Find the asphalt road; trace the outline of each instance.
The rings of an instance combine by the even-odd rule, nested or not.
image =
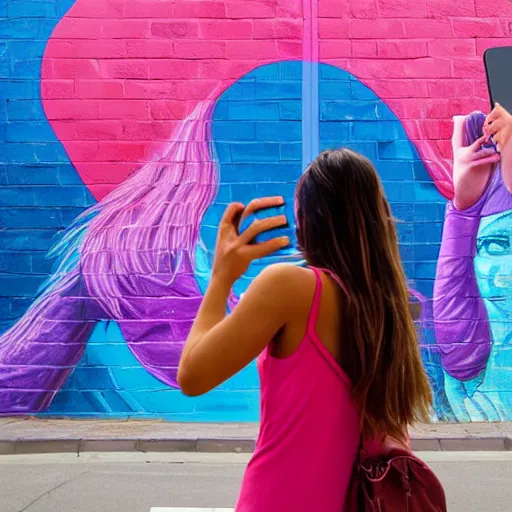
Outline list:
[[[0,512],[149,512],[151,507],[233,507],[248,456],[232,454],[120,454],[88,454],[79,458],[72,455],[34,455],[0,456]],[[445,486],[451,512],[512,512],[512,452],[450,453],[432,452],[420,454],[436,472]]]

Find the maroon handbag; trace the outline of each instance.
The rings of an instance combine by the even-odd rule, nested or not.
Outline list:
[[[447,507],[445,493],[440,481],[427,465],[406,450],[392,449],[386,456],[379,458],[366,458],[360,450],[354,469],[345,506],[345,512],[447,512]]]

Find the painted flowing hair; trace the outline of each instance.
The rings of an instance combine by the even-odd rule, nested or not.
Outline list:
[[[40,290],[37,297],[22,318],[0,337],[0,413],[23,413],[40,411],[47,407],[81,357],[96,321],[103,319],[126,320],[146,319],[145,305],[140,302],[159,276],[165,276],[164,284],[172,291],[179,297],[188,294],[200,295],[193,273],[194,256],[202,217],[216,196],[218,181],[211,138],[211,123],[214,101],[200,102],[191,115],[180,123],[159,160],[146,164],[101,201],[87,210],[72,223],[49,253],[56,261],[53,272]],[[143,365],[156,376],[168,384],[175,385],[175,369],[169,372],[155,368],[154,358],[163,355],[141,345],[140,354],[130,347]],[[179,339],[170,339],[169,344],[177,343],[172,356],[180,353]],[[179,319],[166,317],[166,324]],[[181,277],[180,285],[174,284]]]

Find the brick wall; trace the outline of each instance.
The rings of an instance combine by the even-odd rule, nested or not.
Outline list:
[[[489,107],[482,58],[485,48],[512,44],[512,6],[509,2],[421,0],[412,4],[403,0],[176,0],[56,0],[26,2],[0,0],[0,247],[0,334],[16,323],[30,307],[40,285],[50,273],[54,260],[46,257],[58,234],[71,224],[77,216],[164,153],[180,125],[202,100],[215,100],[212,134],[219,159],[220,194],[206,212],[199,232],[205,247],[195,270],[200,292],[206,287],[215,229],[222,207],[232,199],[243,200],[278,190],[291,200],[294,183],[308,160],[319,149],[344,145],[362,152],[375,161],[396,216],[404,222],[399,227],[402,255],[411,286],[431,301],[447,198],[452,196],[450,161],[451,116]],[[113,317],[102,317],[68,370],[78,367],[48,394],[59,391],[53,401],[34,412],[75,415],[160,416],[171,419],[256,419],[258,408],[257,381],[253,366],[208,396],[193,401],[184,399],[177,389],[151,375],[126,344],[126,334]],[[446,389],[439,355],[433,348],[432,318],[427,318],[422,343],[425,362],[435,388],[437,417],[450,420],[493,419],[492,413],[455,414],[454,410],[467,400],[463,382]],[[7,388],[15,365],[31,367],[16,362],[6,334],[0,341],[0,380]],[[25,409],[0,384],[0,413]],[[509,381],[501,375],[496,386],[508,397]],[[299,61],[319,58],[321,66],[302,65]],[[493,402],[490,388],[477,388]],[[50,339],[56,352],[64,340]],[[236,288],[241,294],[251,275]],[[28,376],[23,386],[37,387]]]

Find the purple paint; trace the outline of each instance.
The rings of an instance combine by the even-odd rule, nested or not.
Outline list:
[[[487,310],[479,290],[475,273],[474,262],[476,251],[476,241],[481,218],[512,209],[512,199],[503,182],[500,164],[494,171],[485,191],[479,200],[471,207],[463,211],[458,211],[451,202],[447,207],[441,249],[438,261],[434,295],[434,314],[436,341],[440,349],[443,367],[449,375],[463,381],[474,379],[484,371],[487,365],[492,346],[492,341]],[[485,115],[476,111],[465,120],[465,141],[468,146],[481,136]]]
[[[177,368],[182,348],[203,297],[194,278],[194,256],[202,216],[217,194],[218,178],[212,155],[210,130],[213,102],[202,102],[177,130],[164,155],[159,161],[147,164],[99,203],[90,209],[69,228],[53,252],[60,257],[60,263],[38,298],[20,320],[0,338],[0,414],[24,414],[42,411],[46,408],[80,359],[96,322],[105,318],[117,321],[130,349],[147,371],[168,385],[176,387]],[[231,305],[237,301],[232,296]]]

